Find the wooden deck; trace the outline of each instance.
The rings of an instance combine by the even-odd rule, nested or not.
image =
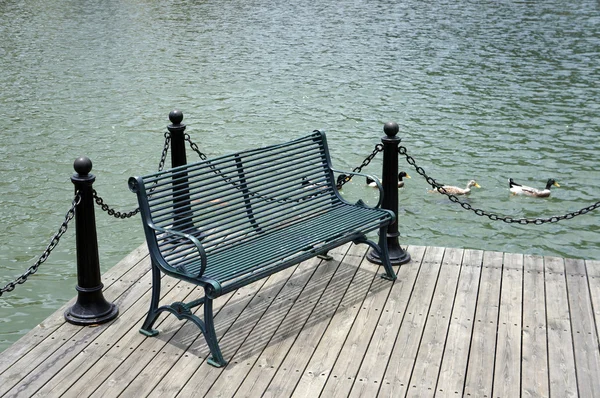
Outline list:
[[[395,284],[377,277],[381,270],[364,259],[366,246],[345,246],[333,252],[334,261],[311,260],[220,298],[215,302],[216,326],[225,358],[231,363],[220,370],[205,363],[209,352],[202,336],[192,324],[179,321],[173,316],[161,316],[158,337],[148,339],[138,332],[150,299],[149,260],[144,246],[139,248],[103,276],[106,299],[119,305],[120,315],[114,322],[96,327],[77,327],[64,322],[61,309],[0,355],[0,396],[10,396],[197,397],[405,397],[531,397],[600,397],[600,356],[598,334],[600,315],[600,262],[436,247],[408,246],[413,261],[400,267]],[[165,300],[181,301],[198,296],[199,290],[165,277],[163,294]]]

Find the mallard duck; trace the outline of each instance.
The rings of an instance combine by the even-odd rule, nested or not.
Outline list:
[[[404,187],[404,183],[403,178],[412,178],[405,172],[403,171],[398,174],[398,186],[399,188]],[[371,178],[370,177],[366,177],[366,184],[370,187],[377,187],[377,183]],[[379,179],[379,182],[381,182],[381,179]]]
[[[550,189],[552,186],[561,187],[553,178],[548,179],[545,189],[542,190],[519,184],[515,183],[511,177],[509,183],[510,193],[517,195],[525,195],[537,197],[549,197],[551,192]]]
[[[470,188],[474,186],[477,188],[481,188],[481,186],[474,180],[470,180],[464,189],[454,186],[444,185],[442,186],[443,190],[445,190],[445,193],[455,195],[465,195],[470,193],[471,189]],[[432,192],[440,192],[440,191],[436,189],[431,191]],[[441,191],[441,193],[444,193],[444,191]]]

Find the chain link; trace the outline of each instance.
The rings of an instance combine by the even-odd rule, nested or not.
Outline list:
[[[214,173],[222,178],[225,182],[229,183],[238,190],[243,191],[244,189],[230,177],[219,170],[214,166],[209,163],[209,167],[213,170]],[[246,193],[254,197],[270,202],[276,202],[280,203],[289,202],[299,202],[299,200],[282,199],[278,199],[267,196],[254,192],[247,191]],[[189,134],[185,133],[184,138],[185,141],[189,142],[191,149],[195,151],[199,156],[202,160],[206,160],[207,156],[199,150],[199,148],[190,138]]]
[[[81,196],[79,192],[76,192],[71,207],[65,215],[65,219],[43,253],[35,263],[28,268],[26,272],[12,282],[9,283],[0,289],[0,298],[3,293],[13,291],[18,284],[22,284],[33,274],[37,271],[40,265],[46,261],[50,254],[58,244],[61,238],[68,228],[68,223],[75,217],[75,208],[81,201]]]
[[[138,208],[126,213],[120,212],[115,210],[105,203],[104,202],[103,198],[98,195],[96,190],[93,190],[93,197],[96,203],[100,206],[102,210],[106,212],[110,215],[118,219],[123,219],[130,218],[139,213],[140,209]],[[166,160],[170,144],[170,140],[171,136],[169,132],[164,132],[165,141],[158,167],[158,172],[163,171]],[[155,189],[156,182],[149,191],[150,195]]]
[[[15,289],[16,285],[24,283],[30,275],[34,274],[42,263],[46,261],[52,251],[57,245],[61,237],[67,231],[68,223],[75,217],[75,208],[81,201],[81,194],[77,192],[73,201],[70,209],[65,216],[65,220],[60,227],[58,231],[54,236],[44,252],[36,262],[31,266],[27,270],[24,274],[0,289],[0,298],[4,292],[9,292]],[[100,207],[110,215],[116,218],[123,219],[132,217],[139,212],[139,208],[127,213],[116,211],[108,206],[95,190],[92,190],[95,201]],[[164,132],[165,141],[158,167],[158,171],[163,171],[169,149],[171,136],[169,132]],[[150,191],[151,192],[155,189],[152,187]],[[199,152],[196,145],[196,151]]]
[[[369,155],[363,160],[362,164],[356,167],[352,170],[353,172],[360,173],[364,167],[368,165],[378,153],[383,151],[383,144],[377,144],[371,154]],[[345,174],[340,174],[337,178],[336,187],[339,191],[343,185],[350,181],[353,176]]]
[[[158,170],[159,172],[163,170],[166,160],[168,151],[170,144],[170,140],[171,136],[170,132],[165,132],[164,134],[165,140],[161,156],[159,163]]]
[[[247,194],[265,201],[270,202],[286,203],[289,202],[299,202],[306,199],[304,198],[298,199],[294,199],[282,198],[284,199],[275,198],[257,193],[258,192],[247,191],[246,194]],[[212,165],[208,164],[215,174],[221,177],[225,181],[229,183],[238,190],[242,191],[245,189],[237,183],[230,177],[222,172]],[[184,138],[185,141],[189,142],[191,149],[195,151],[199,156],[202,160],[206,160],[207,156],[199,150],[198,146],[191,140],[189,134],[185,133]],[[375,156],[376,153],[371,155],[369,160],[363,163],[362,167],[370,162],[370,159]]]
[[[443,188],[443,184],[438,183],[436,180],[427,175],[424,169],[416,165],[414,158],[408,155],[406,147],[399,146],[398,153],[406,157],[407,162],[414,167],[418,174],[424,177],[429,184],[437,191],[447,196],[449,200],[460,205],[464,209],[472,211],[479,216],[485,216],[494,221],[500,220],[506,223],[531,224],[540,225],[546,223],[553,223],[587,213],[600,207],[600,200],[594,204],[574,212],[563,215],[544,218],[514,218],[510,216],[506,216],[490,213],[484,210],[472,207],[469,203],[463,202],[456,196],[449,193]]]
[[[94,199],[96,203],[100,206],[102,210],[108,213],[109,215],[119,219],[123,219],[130,218],[139,213],[139,208],[136,208],[135,210],[125,213],[120,212],[115,210],[108,205],[104,203],[104,200],[97,194],[96,190],[92,190]]]
[[[184,136],[184,140],[188,142],[192,150],[196,152],[199,156],[201,160],[206,160],[207,158],[207,156],[199,150],[199,149],[198,145],[193,142],[192,141],[190,135],[187,133],[185,133]]]

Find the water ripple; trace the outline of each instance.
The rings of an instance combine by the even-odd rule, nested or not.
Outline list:
[[[41,253],[63,219],[72,198],[73,160],[84,154],[93,160],[97,191],[119,210],[135,208],[135,197],[126,188],[127,177],[156,170],[169,110],[182,108],[190,134],[208,156],[296,137],[317,128],[327,131],[335,167],[347,170],[357,167],[379,141],[385,121],[398,121],[402,143],[429,174],[443,183],[462,185],[473,177],[483,186],[468,199],[472,206],[511,217],[547,217],[575,211],[600,200],[600,188],[597,155],[600,149],[599,93],[600,13],[596,0],[497,3],[465,0],[428,2],[380,0],[372,2],[244,1],[214,2],[181,1],[77,2],[7,0],[0,2],[0,114],[5,122],[0,155],[0,280],[8,281],[19,275]],[[408,243],[600,259],[600,236],[596,212],[556,224],[525,226],[494,222],[467,212],[441,196],[427,193],[427,184],[401,159],[401,167],[413,175],[400,195],[401,241]],[[53,254],[30,281],[0,301],[0,350],[75,294],[74,238],[71,229]],[[139,220],[114,221],[96,211],[101,265],[106,270],[143,241]],[[509,196],[507,180],[511,177],[520,182],[540,187],[552,176],[561,184],[547,201]],[[374,193],[357,180],[344,188],[344,196],[374,200]],[[382,168],[379,156],[364,171],[379,174]]]

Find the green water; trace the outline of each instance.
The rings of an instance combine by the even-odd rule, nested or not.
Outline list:
[[[191,137],[208,156],[281,141],[320,129],[327,131],[335,168],[350,169],[358,166],[380,140],[385,121],[400,123],[402,143],[425,171],[440,182],[461,186],[474,177],[482,186],[467,199],[471,206],[511,217],[548,217],[575,211],[600,201],[599,165],[600,100],[600,7],[597,1],[406,1],[175,1],[153,0],[104,1],[0,0],[0,116],[3,123],[0,151],[0,285],[10,282],[36,261],[59,227],[73,197],[73,161],[81,154],[92,158],[96,190],[112,206],[125,212],[136,207],[135,196],[127,190],[127,177],[157,170],[168,113],[175,108],[183,110]],[[426,182],[402,158],[399,165],[412,176],[400,196],[400,240],[402,244],[436,245],[600,260],[599,210],[566,221],[542,225],[515,225],[480,217],[435,194],[429,194]],[[46,262],[28,282],[0,298],[0,347],[1,351],[75,295],[76,273],[74,223]],[[139,218],[117,221],[96,208],[100,259],[105,271],[144,241]],[[562,185],[547,200],[509,196],[507,178],[540,187],[552,176]],[[375,200],[375,192],[358,181],[344,188],[345,196]],[[380,174],[380,155],[363,171]]]

